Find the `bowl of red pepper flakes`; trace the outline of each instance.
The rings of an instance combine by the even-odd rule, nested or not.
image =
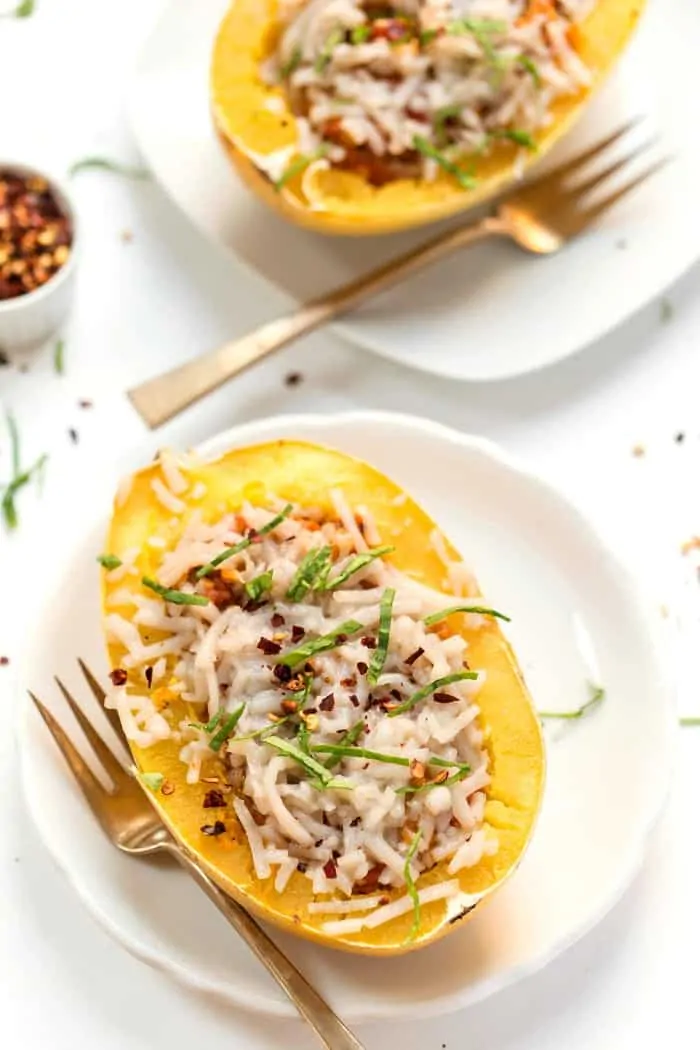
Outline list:
[[[64,321],[72,300],[76,263],[76,225],[75,212],[65,190],[53,179],[30,166],[0,161],[0,350],[10,355],[37,348],[52,336]]]

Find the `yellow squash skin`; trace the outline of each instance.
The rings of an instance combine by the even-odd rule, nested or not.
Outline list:
[[[181,517],[183,521],[196,506],[210,522],[247,500],[264,503],[266,492],[303,505],[319,506],[335,514],[327,492],[330,486],[341,489],[351,506],[363,504],[374,517],[382,542],[396,546],[391,559],[399,569],[434,587],[445,588],[445,571],[429,540],[436,524],[409,498],[397,506],[398,486],[367,464],[332,449],[286,440],[231,451],[217,460],[195,465],[185,473],[192,486],[202,481],[207,495],[195,502],[182,497],[188,506]],[[324,922],[339,916],[310,915],[306,907],[313,898],[309,880],[296,872],[282,895],[275,893],[271,878],[261,883],[254,874],[247,842],[232,809],[208,811],[202,805],[208,784],[186,785],[178,745],[167,740],[147,749],[131,748],[141,771],[161,773],[175,788],[172,794],[148,793],[170,829],[225,891],[260,917],[301,936],[335,948],[371,955],[395,955],[430,943],[461,925],[462,919],[452,923],[444,900],[423,907],[420,931],[415,941],[407,942],[412,920],[410,913],[382,927],[351,936],[328,936],[321,928]],[[513,654],[496,621],[488,621],[479,631],[465,631],[463,616],[453,616],[450,628],[468,638],[470,665],[488,672],[478,699],[487,736],[492,778],[485,815],[486,832],[498,837],[498,853],[458,875],[465,894],[487,896],[515,869],[528,843],[540,805],[544,775],[544,755],[540,724]],[[128,496],[116,501],[105,550],[117,554],[131,548],[139,548],[138,575],[103,585],[103,602],[125,587],[141,591],[141,575],[155,575],[164,551],[147,546],[149,536],[162,536],[171,550],[182,528],[155,498],[150,482],[161,473],[157,461],[135,475]],[[186,713],[186,704],[169,696],[166,686],[152,691],[155,701],[178,722]],[[214,817],[226,822],[227,834],[208,838],[199,829]],[[419,889],[447,878],[445,862],[420,878]],[[124,650],[117,644],[109,643],[110,666],[120,667]],[[221,760],[214,754],[201,775],[210,777],[221,771]],[[134,606],[109,604],[108,611],[132,617]],[[391,890],[387,897],[403,896],[403,890]],[[446,539],[447,548],[456,560],[459,556]]]
[[[214,46],[210,85],[214,122],[227,154],[244,182],[271,208],[296,223],[327,234],[370,235],[392,232],[442,219],[488,200],[513,180],[517,147],[506,143],[489,156],[469,161],[478,181],[475,190],[465,191],[443,171],[434,182],[400,179],[377,188],[355,173],[321,169],[294,178],[279,192],[251,159],[295,146],[297,139],[294,119],[281,89],[264,84],[259,75],[260,61],[274,49],[278,0],[235,0],[220,27]],[[644,8],[645,0],[599,0],[587,18],[574,28],[577,51],[594,76],[591,87],[554,104],[551,124],[536,136],[537,152],[526,153],[526,167],[543,157],[575,122],[593,91],[597,88],[624,49]]]

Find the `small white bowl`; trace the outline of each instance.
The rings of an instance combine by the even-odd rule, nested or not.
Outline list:
[[[36,176],[45,179],[59,207],[70,223],[72,236],[69,257],[63,266],[41,287],[14,298],[0,301],[0,350],[11,356],[34,350],[47,341],[58,329],[67,315],[74,292],[78,239],[78,227],[75,210],[66,189],[54,178],[28,165],[0,160],[0,170],[23,176]]]

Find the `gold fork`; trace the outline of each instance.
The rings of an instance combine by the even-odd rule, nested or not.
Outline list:
[[[160,819],[136,777],[124,767],[104,741],[63,683],[56,677],[57,684],[112,785],[112,790],[106,789],[85,761],[57,720],[33,692],[29,694],[56,742],[96,818],[110,841],[121,851],[135,857],[147,857],[164,852],[175,858],[206,894],[273,976],[328,1050],[362,1050],[362,1046],[319,994],[248,913],[217,886],[173,837]],[[79,665],[95,699],[106,715],[118,738],[128,751],[128,744],[117,712],[104,707],[105,692],[83,661],[79,660]]]
[[[154,429],[264,357],[364,303],[385,290],[458,249],[495,236],[508,237],[525,251],[542,256],[559,251],[567,242],[594,224],[601,216],[660,169],[668,160],[659,160],[600,199],[588,195],[605,184],[651,146],[650,142],[631,150],[620,159],[613,159],[603,170],[585,175],[588,164],[602,157],[639,122],[636,118],[562,166],[519,188],[497,204],[492,213],[480,221],[441,234],[362,277],[302,306],[287,316],[268,322],[249,334],[127,391],[140,417]]]

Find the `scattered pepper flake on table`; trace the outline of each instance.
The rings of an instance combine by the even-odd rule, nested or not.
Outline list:
[[[3,655],[4,656],[0,656],[0,666],[8,666],[10,662],[10,661],[8,657]]]
[[[291,387],[295,387],[301,384],[303,380],[303,375],[299,372],[294,371],[286,374],[284,381],[286,386]]]
[[[88,409],[93,408],[94,404],[92,400],[85,398],[83,398],[78,400],[78,406],[82,409]]]
[[[646,452],[645,446],[641,444],[635,444],[632,449],[632,455],[636,458],[641,458],[645,456]]]

